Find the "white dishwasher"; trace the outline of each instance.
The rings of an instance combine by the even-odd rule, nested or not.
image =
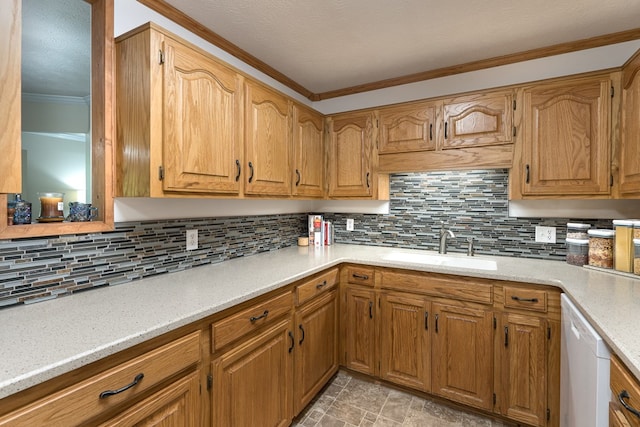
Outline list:
[[[561,369],[561,403],[560,426],[565,427],[608,427],[608,404],[611,395],[609,381],[610,363],[610,352],[602,339],[566,295],[561,294],[562,324]]]

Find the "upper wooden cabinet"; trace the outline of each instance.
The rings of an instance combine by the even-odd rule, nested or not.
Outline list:
[[[287,98],[257,83],[246,81],[245,87],[245,156],[247,169],[245,175],[245,194],[251,194],[287,196],[291,194],[290,159],[291,147],[291,127],[292,103]]]
[[[623,66],[622,79],[622,123],[619,178],[621,197],[640,197],[640,50]]]
[[[376,124],[374,113],[370,112],[356,112],[332,116],[328,121],[329,131],[329,152],[328,179],[329,183],[328,196],[338,198],[388,198],[388,176],[378,176],[377,171],[377,150],[375,150]]]
[[[519,174],[512,181],[512,198],[531,196],[605,197],[610,194],[611,166],[611,143],[610,132],[611,110],[611,77],[607,74],[580,78],[564,79],[548,83],[538,84],[521,89],[519,93],[523,103],[522,120],[523,124],[521,160],[513,172]]]
[[[324,197],[324,160],[325,156],[324,141],[324,118],[321,114],[295,103],[293,109],[293,159],[292,192],[293,196]]]
[[[465,95],[453,98],[439,99],[399,105],[384,108],[379,111],[379,170],[383,172],[396,172],[482,168],[510,167],[512,163],[513,117],[513,90],[505,90]]]
[[[169,193],[215,193],[236,194],[240,193],[240,182],[242,155],[241,130],[238,119],[241,115],[242,78],[233,70],[224,66],[191,46],[185,45],[150,24],[118,38],[116,46],[117,64],[117,161],[118,169],[117,182],[118,196],[159,197]]]

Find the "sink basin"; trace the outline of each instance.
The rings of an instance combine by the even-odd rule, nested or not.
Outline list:
[[[435,254],[422,254],[410,253],[394,252],[384,257],[385,260],[392,261],[399,261],[413,263],[444,266],[460,268],[464,268],[486,270],[497,270],[497,265],[495,261],[475,258],[471,257],[457,257]]]

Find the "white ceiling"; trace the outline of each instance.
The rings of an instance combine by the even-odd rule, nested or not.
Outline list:
[[[640,0],[318,0],[165,0],[171,5],[314,93],[319,93],[416,73],[632,29],[640,27]]]

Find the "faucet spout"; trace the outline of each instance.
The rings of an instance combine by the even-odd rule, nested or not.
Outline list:
[[[450,230],[445,228],[443,226],[440,231],[439,252],[441,254],[446,254],[447,252],[447,239],[448,237],[453,238],[455,238],[455,234]]]

